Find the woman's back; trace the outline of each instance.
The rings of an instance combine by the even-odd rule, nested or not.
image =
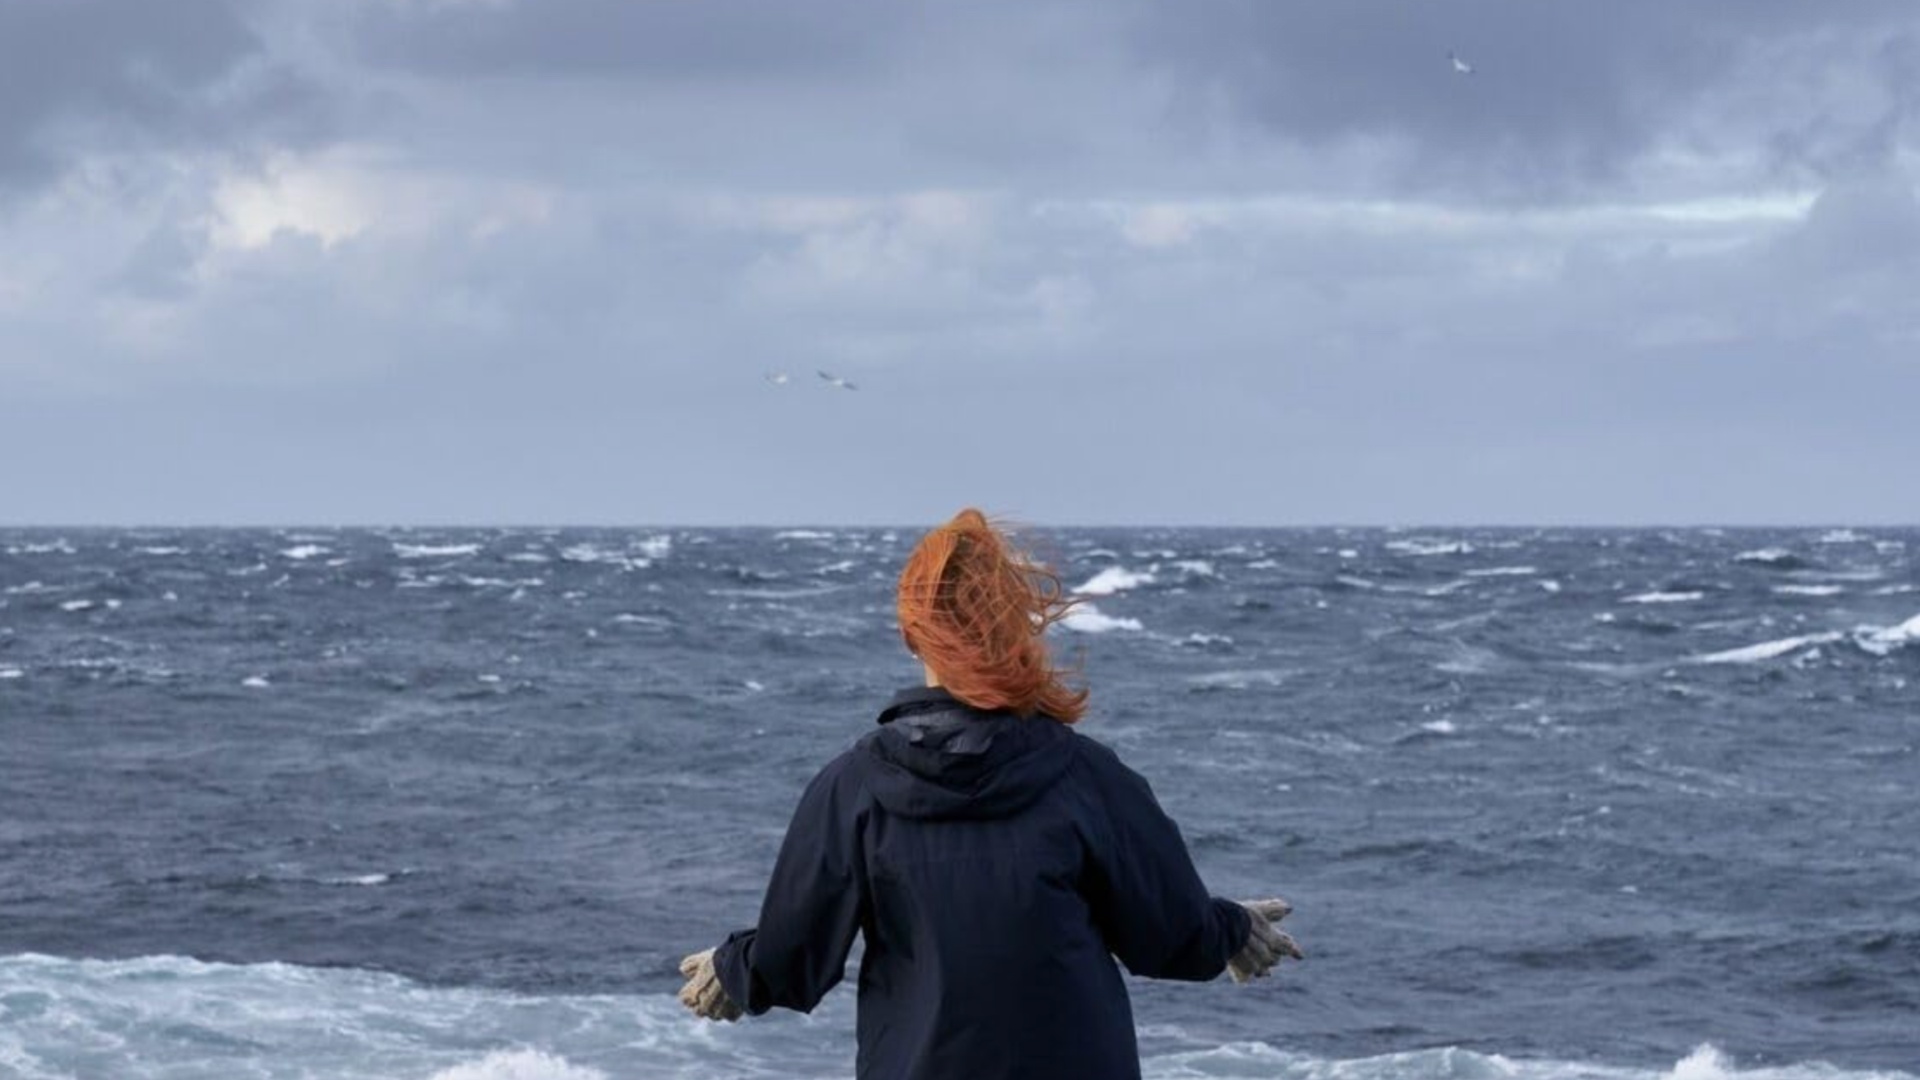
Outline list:
[[[800,801],[756,930],[734,935],[714,958],[728,995],[754,1013],[775,1005],[808,1010],[838,980],[856,927],[867,938],[859,989],[859,1076],[893,1078],[970,1077],[1128,1078],[1138,1071],[1130,1006],[1114,955],[1137,974],[1169,978],[1212,979],[1246,940],[1249,924],[1243,907],[1207,895],[1174,828],[1142,781],[1105,748],[1048,718],[974,709],[936,686],[902,691],[881,715],[881,726],[823,769]]]

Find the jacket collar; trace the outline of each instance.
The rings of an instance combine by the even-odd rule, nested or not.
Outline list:
[[[876,723],[883,725],[888,724],[901,715],[912,712],[952,709],[971,709],[968,705],[952,695],[944,686],[921,686],[899,689],[878,716]]]

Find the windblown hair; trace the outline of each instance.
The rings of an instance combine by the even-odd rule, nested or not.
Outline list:
[[[902,636],[909,650],[930,666],[950,694],[971,706],[985,710],[1006,709],[1029,719],[1036,711],[1061,722],[1074,723],[1084,714],[1089,690],[1066,687],[1042,637],[1048,627],[1064,618],[1080,598],[1067,596],[1057,573],[1010,541],[1006,534],[977,509],[969,507],[923,537],[909,557],[898,580],[897,609]]]

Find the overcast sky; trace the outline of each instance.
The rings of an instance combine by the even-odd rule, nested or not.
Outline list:
[[[1920,519],[1920,12],[1912,0],[1409,0],[1402,2],[656,0],[0,0],[0,523],[926,523],[969,503],[1035,523],[1362,524],[1917,523]]]

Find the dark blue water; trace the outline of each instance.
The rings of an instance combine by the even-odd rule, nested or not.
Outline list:
[[[816,1013],[702,1027],[674,1005],[675,960],[748,923],[800,785],[866,728],[892,690],[919,681],[892,619],[892,584],[915,530],[0,530],[0,1076],[827,1077],[851,1072],[851,988]],[[1095,690],[1083,733],[1108,742],[1153,782],[1218,894],[1290,897],[1307,962],[1253,986],[1132,983],[1150,1075],[1320,1078],[1850,1076],[1920,1069],[1920,530],[1126,530],[1040,530],[1034,537],[1096,606],[1054,639]]]

